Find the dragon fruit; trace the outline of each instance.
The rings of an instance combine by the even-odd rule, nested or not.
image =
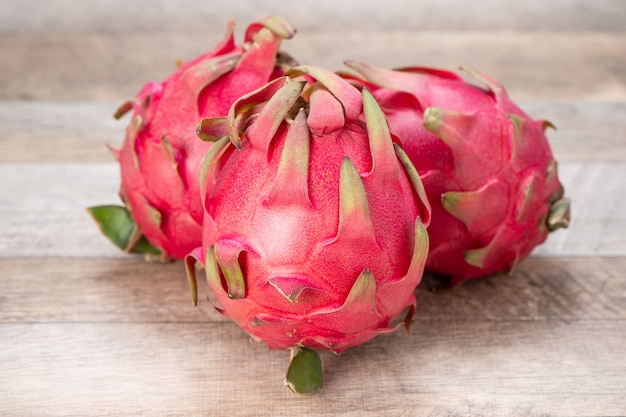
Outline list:
[[[284,70],[294,64],[289,57],[278,50],[282,40],[293,37],[295,29],[282,18],[273,17],[252,24],[247,28],[244,45],[235,45],[233,33],[234,22],[230,20],[225,38],[214,50],[183,64],[163,82],[151,82],[145,85],[134,100],[123,104],[115,115],[116,119],[132,110],[132,115],[121,150],[112,150],[120,164],[121,176],[120,197],[126,206],[99,206],[88,209],[105,235],[124,251],[159,255],[164,259],[181,259],[201,243],[203,211],[197,173],[199,164],[211,143],[197,139],[195,126],[205,118],[225,116],[233,102],[241,96],[262,86],[270,80],[283,75]]]
[[[269,348],[292,350],[293,357],[287,376],[287,386],[297,392],[305,392],[321,386],[320,349],[338,353],[410,323],[416,302],[414,291],[421,279],[428,249],[427,226],[430,220],[430,210],[418,173],[400,146],[393,143],[384,115],[369,91],[360,91],[337,75],[318,67],[299,66],[260,89],[241,98],[231,108],[227,119],[207,119],[200,129],[204,137],[217,140],[208,152],[201,169],[203,200],[205,215],[203,244],[185,260],[193,298],[197,303],[196,264],[203,264],[216,309],[234,321],[256,340],[265,341]]]
[[[569,200],[563,197],[564,192],[557,175],[557,165],[544,132],[552,124],[543,120],[533,120],[509,99],[502,85],[489,77],[466,69],[469,74],[485,85],[486,89],[468,83],[455,73],[437,69],[416,67],[392,71],[354,62],[346,62],[347,66],[358,72],[365,80],[346,74],[346,78],[358,85],[369,85],[387,116],[392,133],[398,136],[411,160],[418,169],[432,207],[432,222],[429,228],[430,251],[425,270],[448,277],[451,287],[468,279],[512,270],[521,261],[555,229],[568,226],[570,213]]]

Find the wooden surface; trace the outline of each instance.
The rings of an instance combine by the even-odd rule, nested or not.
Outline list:
[[[516,2],[482,0],[392,1],[321,0],[317,2],[184,0],[132,1],[2,0],[0,12],[0,416],[604,416],[626,416],[626,94],[626,2],[619,0],[528,0]],[[212,47],[221,38],[228,16],[236,16],[238,40],[247,23],[270,14],[282,14],[300,30],[296,38],[283,46],[301,61],[339,70],[346,58],[387,66],[430,65],[454,69],[461,65],[471,66],[503,81],[512,97],[533,117],[550,119],[560,129],[549,134],[567,193],[573,200],[573,221],[570,230],[557,232],[511,275],[471,281],[452,291],[430,292],[428,278],[419,289],[413,338],[401,332],[383,336],[339,356],[323,355],[327,382],[323,391],[305,396],[292,395],[281,385],[289,353],[268,350],[211,310],[206,301],[192,308],[181,263],[153,264],[119,253],[100,235],[84,210],[90,204],[117,203],[118,171],[104,144],[120,145],[125,125],[110,118],[117,105],[135,94],[145,81],[166,77],[177,58],[188,59]]]

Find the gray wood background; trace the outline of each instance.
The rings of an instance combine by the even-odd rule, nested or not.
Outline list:
[[[0,10],[0,416],[626,416],[626,75],[626,2],[619,0],[527,0],[518,2],[485,0],[393,1],[320,0],[316,2],[160,0],[2,0]],[[559,129],[548,133],[568,195],[573,199],[573,221],[570,230],[556,232],[513,274],[468,282],[452,291],[430,292],[428,279],[417,291],[419,304],[412,338],[402,332],[383,336],[339,356],[323,355],[327,383],[322,391],[306,396],[293,395],[281,385],[289,354],[252,343],[240,329],[213,312],[206,302],[191,306],[181,263],[157,265],[119,253],[98,232],[85,211],[85,206],[117,202],[118,170],[104,144],[120,145],[126,121],[116,122],[110,117],[119,103],[133,96],[146,81],[162,79],[173,70],[175,59],[189,59],[213,47],[222,36],[229,15],[236,17],[238,40],[248,23],[274,13],[284,16],[297,27],[300,33],[283,47],[303,62],[340,70],[345,59],[360,60],[383,66],[431,65],[451,69],[468,65],[503,81],[513,99],[534,117],[550,119]]]

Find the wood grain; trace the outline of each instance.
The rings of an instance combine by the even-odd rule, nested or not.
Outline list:
[[[0,271],[27,285],[12,285],[3,293],[0,350],[0,365],[4,377],[0,381],[0,408],[14,415],[153,415],[195,415],[286,416],[298,413],[319,416],[401,416],[419,409],[421,415],[620,415],[626,406],[623,390],[626,364],[622,359],[626,333],[626,278],[615,271],[626,267],[626,259],[530,258],[513,277],[503,276],[469,282],[454,290],[434,294],[420,288],[413,338],[402,332],[386,335],[337,357],[325,354],[326,390],[309,396],[292,396],[281,386],[288,353],[268,350],[260,343],[247,343],[247,335],[214,313],[205,314],[192,308],[180,281],[170,276],[174,263],[163,268],[129,259],[96,261],[83,259],[55,260],[0,260]],[[52,280],[57,283],[51,291],[25,292],[25,288],[42,288]],[[373,380],[370,369],[381,369]],[[598,286],[606,291],[599,299]],[[596,280],[591,284],[588,279],[591,272]]]
[[[365,416],[448,415],[525,416],[550,415],[586,416],[593,415],[622,415],[626,406],[623,393],[625,367],[623,362],[624,322],[602,321],[587,322],[508,321],[468,324],[464,322],[416,323],[414,338],[399,332],[385,336],[337,357],[323,355],[327,383],[324,390],[308,396],[292,395],[281,385],[289,353],[267,350],[263,345],[247,343],[247,337],[230,323],[105,323],[1,324],[0,356],[4,376],[0,381],[0,407],[5,415],[20,416],[42,415],[55,416],[159,416],[220,415],[255,416]]]
[[[141,256],[125,256],[118,259],[104,259],[79,257],[18,259],[12,258],[0,260],[0,270],[3,276],[12,276],[11,280],[4,285],[5,289],[0,306],[0,323],[99,323],[103,322],[118,323],[186,323],[223,322],[227,320],[216,312],[206,300],[208,293],[206,285],[201,285],[200,300],[198,307],[193,307],[182,261],[163,264],[145,262]]]
[[[546,134],[554,154],[558,161],[603,161],[610,162],[626,160],[626,141],[623,136],[626,131],[626,97],[616,101],[571,101],[567,102],[523,101],[519,102],[520,107],[533,118],[550,120],[558,130],[548,130]]]
[[[435,2],[404,0],[285,2],[281,0],[230,2],[211,0],[91,0],[3,0],[0,4],[0,329],[0,416],[334,416],[626,416],[626,273],[626,100],[626,2],[619,0],[527,0],[523,2],[442,0]],[[325,389],[310,395],[296,396],[282,386],[289,352],[268,350],[262,343],[249,343],[249,336],[210,307],[207,284],[200,282],[200,305],[192,307],[181,262],[157,264],[123,254],[99,234],[84,207],[118,202],[119,171],[105,145],[120,146],[128,119],[116,121],[110,116],[120,102],[133,96],[146,81],[164,79],[173,69],[176,58],[189,59],[212,48],[222,37],[228,16],[235,16],[238,41],[248,23],[270,14],[282,14],[300,31],[282,46],[301,61],[339,70],[347,58],[384,66],[428,65],[454,69],[464,64],[501,80],[512,98],[532,117],[550,119],[559,129],[547,133],[559,165],[559,174],[574,205],[571,229],[557,231],[510,275],[499,275],[467,282],[452,290],[441,290],[438,279],[427,274],[416,292],[418,303],[413,338],[402,331],[383,336],[339,356],[324,353]]]
[[[513,99],[570,100],[613,100],[623,98],[626,94],[626,34],[588,33],[583,32],[561,33],[522,32],[516,33],[467,32],[460,35],[453,31],[404,31],[400,29],[381,31],[338,30],[302,31],[293,39],[284,43],[282,47],[302,63],[319,65],[334,70],[344,70],[343,61],[350,59],[387,67],[418,65],[440,67],[454,70],[461,66],[467,66],[488,74],[505,84]],[[187,35],[176,33],[87,35],[47,34],[39,36],[7,35],[0,37],[0,50],[6,51],[0,57],[0,100],[122,100],[135,95],[145,82],[163,79],[174,70],[174,60],[192,58],[213,48],[215,44],[204,33]],[[341,39],[341,48],[337,48],[337,39]]]
[[[568,195],[573,200],[571,227],[562,233],[551,234],[549,246],[540,247],[536,253],[556,255],[568,255],[585,256],[591,254],[606,256],[620,255],[626,247],[622,226],[626,225],[626,213],[619,208],[626,203],[626,173],[621,172],[624,167],[621,163],[602,163],[560,164],[559,175]]]
[[[94,102],[18,101],[0,101],[0,162],[84,162],[113,162],[113,157],[106,147],[108,145],[119,147],[123,140],[128,119],[119,122],[113,118],[113,114],[121,102]]]

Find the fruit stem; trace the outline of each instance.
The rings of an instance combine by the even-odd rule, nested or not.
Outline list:
[[[307,393],[323,387],[323,371],[321,358],[318,352],[309,348],[299,347],[292,347],[290,352],[291,360],[287,373],[285,381],[286,387],[295,393]]]

